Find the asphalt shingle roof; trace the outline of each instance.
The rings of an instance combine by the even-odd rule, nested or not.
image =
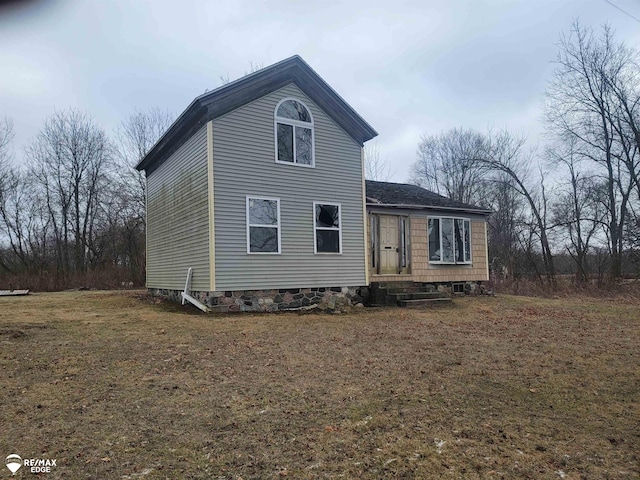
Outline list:
[[[486,213],[490,213],[490,211],[481,207],[452,200],[448,198],[415,185],[366,180],[366,190],[367,204],[388,205],[414,207],[430,207],[451,209],[470,210]]]

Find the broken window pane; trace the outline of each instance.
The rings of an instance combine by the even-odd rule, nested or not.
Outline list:
[[[326,205],[316,204],[316,227],[335,228],[339,228],[339,209],[338,205]]]

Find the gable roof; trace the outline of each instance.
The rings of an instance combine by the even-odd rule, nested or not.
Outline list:
[[[379,134],[325,82],[299,55],[293,56],[208,92],[196,98],[169,128],[163,136],[136,166],[137,170],[146,170],[170,155],[194,133],[209,121],[291,83],[295,84],[309,97],[350,136],[360,145]]]
[[[433,208],[443,210],[453,210],[487,215],[492,211],[477,206],[456,201],[443,196],[415,185],[366,180],[366,201],[368,206],[379,206],[401,208],[411,208],[418,209]]]

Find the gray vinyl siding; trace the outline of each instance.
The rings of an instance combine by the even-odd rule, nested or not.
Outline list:
[[[147,288],[183,289],[188,268],[193,266],[192,290],[210,290],[209,235],[209,218],[207,175],[207,142],[205,125],[156,170],[147,178]]]
[[[216,290],[234,290],[365,285],[365,267],[361,147],[295,86],[291,84],[227,114],[213,121],[213,141],[215,228],[215,272]],[[275,163],[274,110],[277,103],[285,97],[295,97],[303,101],[311,111],[314,120],[315,150],[315,168]],[[281,255],[256,255],[247,253],[246,228],[246,196],[279,198],[281,214]],[[341,203],[342,227],[342,254],[314,254],[314,202]]]

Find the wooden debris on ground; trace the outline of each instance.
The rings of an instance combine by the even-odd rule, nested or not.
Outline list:
[[[28,289],[26,290],[0,290],[0,296],[18,296],[30,294]]]

